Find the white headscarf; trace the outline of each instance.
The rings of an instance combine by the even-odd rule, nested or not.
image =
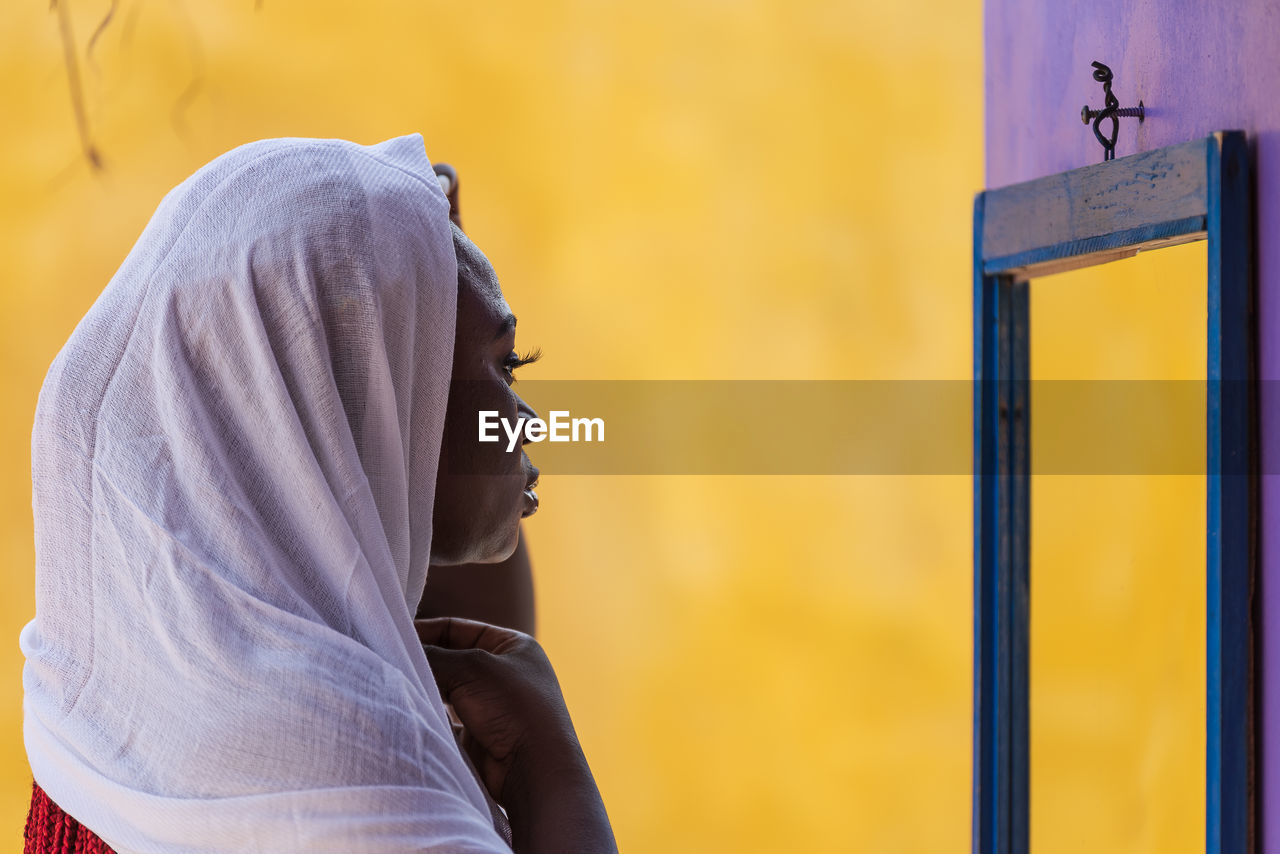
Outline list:
[[[269,140],[246,145],[216,159],[168,194],[121,268],[55,360],[40,395],[32,438],[38,615],[23,631],[26,745],[35,779],[63,809],[121,852],[510,851],[494,830],[485,797],[458,749],[411,619],[424,589],[430,550],[432,506],[450,374],[456,309],[456,265],[445,200],[417,134],[370,147],[334,140]]]

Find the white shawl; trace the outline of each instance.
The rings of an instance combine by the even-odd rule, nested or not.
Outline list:
[[[23,632],[25,741],[35,779],[62,808],[121,852],[219,852],[510,851],[493,828],[485,796],[460,754],[412,622],[428,570],[435,480],[450,376],[456,307],[456,266],[445,200],[417,134],[366,147],[337,140],[268,140],[243,146],[211,162],[167,195],[119,271],[57,357],[42,388],[32,438],[38,610]]]

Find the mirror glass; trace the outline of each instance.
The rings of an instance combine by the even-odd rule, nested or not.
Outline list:
[[[1199,242],[1145,253],[1133,258],[1034,280],[1030,287],[1032,422],[1030,657],[1030,837],[1035,852],[1202,852],[1205,832],[1205,568],[1204,383],[1206,368],[1206,243]]]

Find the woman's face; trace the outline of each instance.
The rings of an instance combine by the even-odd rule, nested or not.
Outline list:
[[[495,411],[511,424],[535,417],[534,411],[512,390],[513,370],[532,359],[523,359],[515,351],[515,319],[502,294],[495,273],[484,255],[457,227],[453,229],[458,269],[458,300],[453,365],[433,511],[431,562],[437,565],[501,561],[510,555],[516,546],[520,520],[537,510],[538,500],[533,490],[539,473],[521,447],[509,452],[505,434],[499,442],[478,442],[479,411]]]

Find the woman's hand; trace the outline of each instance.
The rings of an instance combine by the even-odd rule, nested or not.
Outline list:
[[[472,620],[457,618],[437,618],[414,621],[442,695],[466,728],[473,761],[492,797],[505,805],[517,791],[508,791],[508,777],[514,773],[511,785],[519,787],[549,769],[526,768],[531,757],[546,761],[549,754],[563,753],[560,764],[571,764],[574,752],[579,753],[576,736],[553,669],[538,642],[527,634]]]
[[[456,170],[449,163],[434,163],[433,170],[450,204],[450,219],[458,228],[462,228],[460,213],[458,189],[459,185]]]
[[[605,809],[575,733],[555,673],[537,640],[523,633],[465,619],[445,617],[414,621],[444,701],[450,704],[467,731],[467,749],[489,793],[508,810],[517,851],[591,852],[616,850]]]

